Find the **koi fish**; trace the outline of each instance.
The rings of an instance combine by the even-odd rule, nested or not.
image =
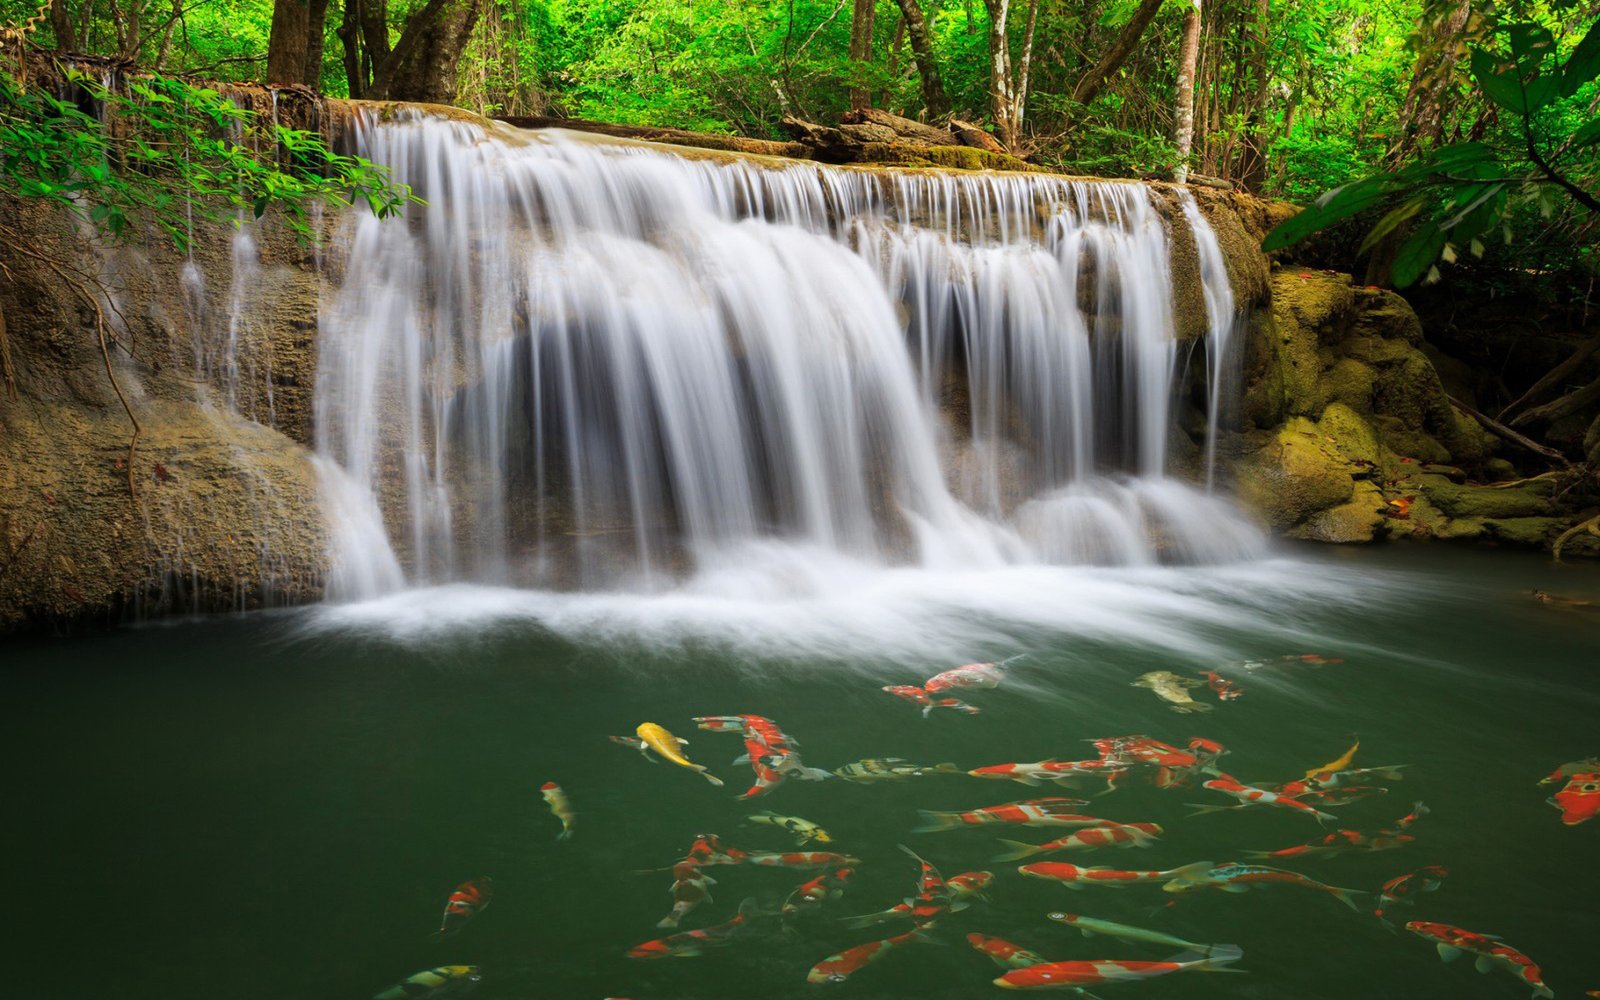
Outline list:
[[[1203,675],[1214,694],[1222,701],[1228,701],[1235,700],[1243,694],[1243,689],[1238,684],[1223,677],[1215,670],[1207,670]]]
[[[1002,839],[1001,843],[1011,849],[993,860],[1000,862],[1012,861],[1052,852],[1103,848],[1149,847],[1164,832],[1161,826],[1151,823],[1113,824],[1082,829],[1063,837],[1038,845]]]
[[[1288,791],[1286,786],[1275,789],[1281,794],[1286,794],[1309,805],[1330,808],[1336,808],[1352,804],[1370,797],[1387,794],[1389,790],[1381,786],[1362,786],[1357,785],[1339,788],[1317,789],[1309,789],[1295,793]]]
[[[1384,828],[1371,835],[1355,830],[1341,830],[1330,834],[1315,843],[1308,843],[1268,852],[1249,852],[1247,856],[1259,860],[1282,858],[1330,856],[1361,850],[1372,852],[1395,849],[1415,841],[1415,837],[1403,832],[1429,811],[1423,803],[1417,802],[1410,813],[1396,822],[1392,827]]]
[[[839,983],[868,965],[878,960],[894,948],[911,943],[928,941],[919,928],[897,936],[861,944],[829,957],[816,964],[807,974],[807,982],[812,984]]]
[[[395,985],[375,995],[373,1000],[413,1000],[424,997],[440,998],[450,994],[463,994],[482,979],[481,968],[474,966],[456,965],[437,967],[413,974]]]
[[[923,686],[928,693],[936,693],[956,688],[992,689],[998,686],[1005,677],[1008,669],[1007,664],[1018,657],[997,663],[977,663],[969,664],[941,672],[928,680]]]
[[[994,981],[995,985],[1008,989],[1022,990],[1063,989],[1082,991],[1082,987],[1147,979],[1178,972],[1241,972],[1226,966],[1241,959],[1243,952],[1237,945],[1221,944],[1202,951],[1187,951],[1163,961],[1085,960],[1044,963],[1006,973]]]
[[[571,839],[574,815],[564,790],[555,782],[545,782],[540,788],[542,796],[554,815],[561,821],[563,829],[556,839],[561,840]]]
[[[822,843],[829,843],[833,839],[827,831],[810,821],[794,816],[783,816],[767,811],[746,816],[746,822],[777,827],[786,831],[795,837],[798,845],[802,846],[813,840]]]
[[[1210,711],[1210,706],[1195,701],[1188,693],[1190,689],[1200,686],[1203,682],[1198,680],[1182,677],[1170,671],[1151,671],[1140,676],[1131,686],[1142,687],[1152,690],[1158,697],[1167,702],[1173,711],[1184,713]]]
[[[702,866],[692,861],[686,860],[673,867],[674,882],[670,889],[674,902],[671,912],[657,923],[658,928],[668,929],[678,927],[682,919],[702,903],[712,901],[709,886],[716,884],[716,880],[700,870]]]
[[[742,902],[736,915],[727,922],[711,927],[682,932],[640,944],[626,952],[626,957],[636,959],[650,959],[700,956],[708,948],[727,945],[747,931],[752,923],[761,915],[753,897]]]
[[[1085,800],[1070,798],[1054,797],[1044,799],[1028,800],[981,808],[965,812],[941,812],[926,810],[917,810],[922,824],[912,829],[914,833],[938,832],[959,828],[964,825],[1009,824],[1027,826],[1083,826],[1112,825],[1113,821],[1068,812],[1070,808],[1088,804]]]
[[[821,780],[831,776],[819,769],[805,767],[796,748],[799,744],[770,719],[760,716],[748,715],[696,717],[692,720],[700,728],[712,732],[741,734],[746,752],[734,760],[735,764],[750,764],[755,775],[754,784],[740,797],[746,799],[758,797],[769,792],[791,776],[806,780]]]
[[[784,853],[762,852],[749,852],[744,856],[742,863],[760,866],[806,869],[811,868],[844,867],[859,864],[860,859],[847,855],[827,852],[798,852]]]
[[[1410,921],[1405,926],[1407,930],[1427,940],[1433,941],[1442,960],[1448,963],[1466,952],[1476,955],[1475,968],[1482,974],[1497,966],[1520,978],[1533,989],[1533,997],[1551,1000],[1555,995],[1543,982],[1539,966],[1521,952],[1500,942],[1498,937],[1464,930],[1447,924],[1425,921]]]
[[[471,919],[488,906],[493,896],[493,880],[487,876],[462,882],[450,895],[444,909],[440,927],[435,936],[440,938],[455,934]]]
[[[854,869],[846,867],[819,876],[803,884],[794,891],[782,906],[781,912],[786,917],[794,917],[803,912],[818,908],[828,901],[839,898],[843,893],[845,885],[854,874]]]
[[[1542,786],[1562,783],[1581,773],[1589,773],[1600,772],[1600,757],[1592,757],[1579,760],[1571,761],[1561,765],[1544,778],[1538,784]]]
[[[1247,892],[1251,887],[1277,884],[1290,885],[1327,892],[1354,910],[1359,910],[1357,899],[1365,893],[1324,884],[1294,872],[1270,867],[1229,862],[1204,871],[1192,871],[1170,881],[1163,888],[1168,893],[1180,893],[1210,888],[1232,893]]]
[[[1349,767],[1361,744],[1357,739],[1350,748],[1337,758],[1324,765],[1307,770],[1304,776],[1307,780],[1313,779],[1319,774],[1330,772],[1337,772]]]
[[[1570,826],[1587,821],[1600,812],[1600,771],[1588,773],[1579,773],[1572,776],[1564,788],[1549,799],[1548,803],[1561,811],[1563,824]]]
[[[1213,862],[1202,861],[1164,871],[1133,871],[1117,870],[1100,867],[1083,867],[1063,862],[1039,862],[1019,866],[1018,872],[1026,876],[1059,882],[1070,889],[1080,889],[1087,885],[1101,885],[1111,887],[1121,887],[1137,884],[1163,883],[1204,873],[1212,868]]]
[[[1190,942],[1172,935],[1104,920],[1060,912],[1047,913],[1048,919],[1079,930],[1086,938],[1099,935],[1134,941],[1171,946],[1191,951],[1205,952],[1210,946]]]
[[[651,753],[673,764],[696,772],[715,786],[720,787],[724,784],[720,779],[710,774],[703,765],[695,764],[682,754],[680,747],[687,745],[687,741],[674,736],[664,728],[654,723],[646,722],[639,725],[636,730],[637,738],[611,737],[612,741],[637,748],[647,760],[654,760]]]
[[[725,846],[715,834],[698,834],[692,844],[684,861],[696,865],[705,866],[742,864],[749,853],[734,847]]]
[[[765,717],[747,714],[745,715],[697,717],[691,719],[700,729],[712,732],[725,733],[753,734],[768,746],[799,748],[799,742],[784,732],[771,720]]]
[[[1255,806],[1279,807],[1294,810],[1314,817],[1320,823],[1337,818],[1291,797],[1227,779],[1214,779],[1204,783],[1202,787],[1228,795],[1239,801],[1235,806],[1225,806],[1189,804],[1197,809],[1191,816],[1197,816]]]
[[[1283,662],[1299,662],[1314,666],[1341,664],[1345,662],[1342,658],[1329,658],[1315,653],[1307,653],[1303,654],[1293,654],[1285,655],[1280,658]]]
[[[928,718],[934,708],[948,708],[964,714],[980,714],[981,709],[954,698],[934,699],[925,688],[907,685],[894,685],[881,688],[886,692],[921,706],[923,718]]]
[[[1379,894],[1379,904],[1373,915],[1389,926],[1385,912],[1400,902],[1413,903],[1416,895],[1437,890],[1449,873],[1446,867],[1438,865],[1428,865],[1414,872],[1399,876],[1383,884]]]
[[[878,781],[901,780],[932,774],[961,774],[965,772],[952,763],[943,763],[931,766],[916,765],[899,758],[866,759],[848,764],[834,770],[834,774],[846,780],[861,783]]]
[[[1313,787],[1325,789],[1343,787],[1375,780],[1392,781],[1403,780],[1402,770],[1409,765],[1390,765],[1380,767],[1347,769],[1335,771],[1323,771],[1307,779]]]
[[[910,916],[918,930],[932,926],[951,906],[952,898],[948,885],[936,867],[902,844],[900,849],[918,863],[920,867],[917,884],[917,895],[909,901],[911,907]]]
[[[1127,773],[1128,768],[1123,764],[1101,760],[1075,761],[1067,762],[1049,760],[1033,763],[1009,763],[987,766],[967,771],[968,775],[978,778],[1012,780],[1034,788],[1045,782],[1051,782],[1059,785],[1069,785],[1085,777],[1104,777],[1111,788]]]
[[[1011,969],[1020,969],[1045,962],[1044,957],[1001,938],[977,933],[970,933],[965,936],[969,944],[976,950],[992,959],[1000,968]]]
[[[961,873],[948,879],[945,884],[950,896],[949,912],[958,912],[969,907],[972,899],[987,899],[982,893],[995,878],[990,871]],[[843,919],[847,927],[862,928],[912,916],[913,907],[910,902],[903,902],[883,911]]]

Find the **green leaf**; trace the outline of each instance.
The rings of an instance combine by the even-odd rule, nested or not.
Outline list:
[[[1569,57],[1561,75],[1561,97],[1572,97],[1586,83],[1600,75],[1600,19],[1597,19]]]
[[[1357,254],[1366,252],[1402,224],[1418,214],[1426,201],[1425,197],[1418,196],[1410,199],[1390,211],[1377,222],[1363,240],[1358,249]]]
[[[1406,288],[1423,276],[1439,257],[1446,242],[1445,234],[1435,222],[1429,222],[1418,228],[1400,247],[1391,268],[1391,278],[1396,288]]]
[[[1261,245],[1263,252],[1268,252],[1297,243],[1314,233],[1376,205],[1390,192],[1391,180],[1383,175],[1359,180],[1325,193],[1316,204],[1281,223],[1268,233]]]
[[[1600,118],[1597,118],[1580,127],[1571,137],[1572,148],[1576,149],[1600,142]]]

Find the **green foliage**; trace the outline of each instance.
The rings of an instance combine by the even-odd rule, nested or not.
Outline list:
[[[407,188],[390,183],[385,169],[358,158],[331,153],[316,134],[266,122],[212,90],[162,76],[134,77],[116,90],[80,71],[64,71],[75,100],[67,100],[38,87],[25,87],[8,71],[0,70],[0,193],[52,202],[88,220],[107,238],[128,236],[135,220],[148,220],[181,247],[186,247],[193,218],[241,220],[246,213],[258,218],[273,206],[302,237],[313,236],[307,214],[317,202],[341,207],[358,198],[380,217],[396,214],[412,198]],[[99,114],[87,113],[81,104],[91,104]]]
[[[1462,141],[1439,146],[1403,168],[1375,174],[1331,189],[1308,208],[1277,226],[1263,241],[1263,250],[1280,249],[1384,203],[1394,206],[1373,225],[1362,245],[1363,252],[1393,239],[1397,244],[1389,272],[1394,285],[1402,288],[1437,274],[1437,261],[1453,262],[1462,249],[1482,257],[1488,235],[1496,232],[1509,244],[1519,215],[1549,217],[1559,197],[1600,216],[1600,174],[1592,151],[1600,142],[1600,121],[1591,117],[1600,69],[1600,21],[1594,22],[1563,58],[1558,38],[1542,24],[1520,21],[1499,26],[1472,50],[1469,63],[1473,80],[1488,102],[1511,115],[1491,141]]]

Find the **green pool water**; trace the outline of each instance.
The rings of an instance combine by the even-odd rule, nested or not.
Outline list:
[[[1600,569],[1507,552],[1397,548],[1384,551],[1297,552],[1263,565],[1205,570],[1052,570],[943,577],[849,576],[819,597],[556,597],[451,587],[368,605],[154,625],[0,646],[7,770],[5,968],[0,995],[22,998],[364,998],[427,966],[470,962],[484,971],[473,998],[994,997],[998,968],[964,942],[969,931],[1001,936],[1052,959],[1165,959],[1168,948],[1079,935],[1044,918],[1061,909],[1243,948],[1242,975],[1184,975],[1095,989],[1101,997],[1490,998],[1528,995],[1508,974],[1442,964],[1430,944],[1316,893],[1289,888],[1171,897],[1156,887],[1072,890],[1019,876],[987,831],[912,834],[917,809],[956,810],[1073,792],[941,775],[893,783],[789,782],[755,803],[736,799],[751,778],[738,737],[696,731],[691,716],[748,713],[769,716],[800,742],[807,765],[832,768],[869,756],[962,766],[1092,757],[1091,738],[1141,733],[1177,744],[1202,735],[1229,747],[1221,767],[1247,781],[1280,782],[1336,757],[1360,737],[1356,766],[1408,765],[1387,795],[1335,809],[1341,827],[1376,830],[1423,801],[1431,808],[1404,849],[1284,864],[1329,884],[1367,890],[1429,863],[1452,870],[1444,887],[1395,913],[1499,935],[1540,963],[1558,997],[1600,988],[1600,822],[1565,828],[1536,781],[1558,764],[1600,751],[1600,612],[1552,608],[1529,598],[1531,587],[1600,600]],[[704,831],[746,850],[794,850],[788,835],[743,821],[763,808],[813,819],[862,862],[842,901],[787,926],[777,921],[705,957],[643,962],[624,957],[670,908],[668,866]],[[1293,845],[1325,834],[1310,818],[1262,809],[1193,817],[1188,803],[1227,803],[1213,792],[1133,785],[1085,808],[1112,819],[1163,824],[1157,846],[1060,856],[1076,863],[1151,870]],[[839,985],[809,986],[805,972],[820,959],[881,934],[847,929],[837,918],[887,908],[908,894],[916,871],[898,845],[911,845],[944,871],[994,870],[991,899],[940,921],[932,944],[903,947]],[[1028,653],[999,689],[963,694],[982,714],[920,713],[879,690],[970,661]],[[1245,695],[1202,714],[1178,714],[1131,681],[1148,671],[1223,668]],[[730,866],[684,928],[723,923],[746,897],[775,906],[810,874]],[[725,789],[606,741],[648,719],[690,740],[687,753],[727,781]],[[479,875],[495,879],[494,902],[452,939],[430,940],[452,887]],[[559,781],[579,815],[567,842],[537,788]],[[1345,660],[1315,669],[1278,660],[1302,652]],[[1045,841],[1047,831],[1010,829],[1012,839]]]

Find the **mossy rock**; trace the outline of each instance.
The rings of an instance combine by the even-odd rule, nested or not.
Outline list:
[[[1559,517],[1541,516],[1486,519],[1485,523],[1486,533],[1497,540],[1516,545],[1537,548],[1547,548],[1554,539],[1567,526],[1567,519]]]
[[[964,146],[918,146],[906,143],[869,142],[862,144],[858,162],[889,165],[928,167],[932,166],[966,170],[991,170],[1036,172],[1041,169],[1013,155]]]
[[[1320,332],[1325,340],[1332,342],[1342,339],[1345,325],[1355,301],[1349,276],[1330,272],[1296,270],[1275,271],[1272,285],[1275,310],[1291,314],[1301,326]]]
[[[1424,337],[1421,322],[1409,303],[1397,293],[1382,289],[1361,287],[1352,290],[1356,312],[1354,327],[1356,332],[1381,338],[1397,340],[1413,345],[1420,345]]]
[[[1376,375],[1370,366],[1358,360],[1349,357],[1339,359],[1323,375],[1320,382],[1322,397],[1326,404],[1340,403],[1358,413],[1371,413]]]
[[[1352,500],[1316,513],[1290,532],[1290,537],[1304,540],[1338,544],[1368,543],[1388,533],[1387,520],[1383,513],[1384,499],[1377,486],[1369,482],[1356,482]]]
[[[1549,518],[1553,507],[1551,499],[1552,485],[1549,480],[1533,480],[1511,487],[1477,486],[1455,483],[1442,476],[1418,476],[1420,487],[1435,506],[1451,517],[1497,519]]]
[[[1318,431],[1351,463],[1366,463],[1378,469],[1386,467],[1392,460],[1371,424],[1358,412],[1341,402],[1333,402],[1326,408],[1318,422]]]
[[[1416,429],[1398,418],[1384,414],[1374,416],[1374,422],[1378,429],[1380,437],[1385,446],[1398,456],[1412,458],[1419,463],[1447,463],[1451,461],[1450,451],[1427,433]]]
[[[1325,441],[1316,424],[1304,418],[1289,419],[1263,446],[1240,463],[1237,470],[1237,491],[1241,502],[1272,529],[1281,531],[1302,523],[1317,513],[1350,501],[1354,494],[1349,464],[1333,446]]]

